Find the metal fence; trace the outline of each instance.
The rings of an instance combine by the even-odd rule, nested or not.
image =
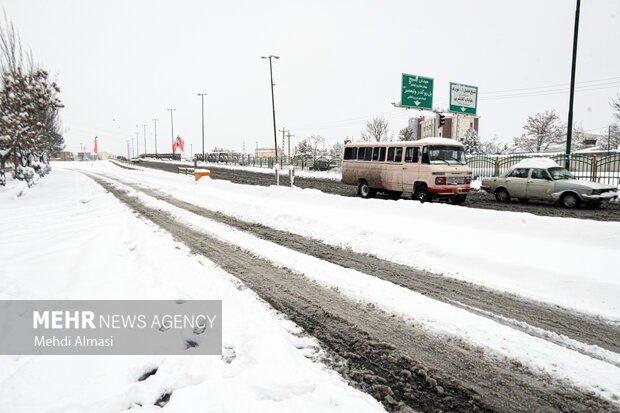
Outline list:
[[[209,153],[205,156],[207,162],[234,165],[248,166],[264,168],[273,168],[276,160],[275,157],[255,157],[247,154],[229,153],[221,152],[223,153]],[[278,161],[284,167],[293,165],[298,169],[322,170],[322,171],[341,167],[341,160],[337,159],[320,158],[315,160],[300,156],[293,156],[289,157],[285,156],[284,158],[279,158]],[[203,161],[202,154],[196,154],[195,157],[198,161]]]
[[[599,156],[595,155],[573,154],[569,155],[563,154],[558,154],[549,156],[545,156],[553,160],[560,165],[566,167],[579,179],[588,180],[620,186],[620,153],[614,153],[612,154]],[[474,178],[489,177],[501,175],[510,169],[519,162],[524,159],[539,157],[543,156],[538,156],[516,154],[499,156],[481,155],[469,156],[467,159],[472,171]]]

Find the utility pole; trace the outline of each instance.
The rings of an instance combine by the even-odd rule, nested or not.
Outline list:
[[[283,129],[278,131],[282,132],[282,148],[281,161],[281,165],[285,164],[284,163],[284,154],[285,138],[285,133],[288,132],[284,127]],[[277,158],[276,156],[276,160],[277,162]]]
[[[177,110],[173,108],[169,108],[168,111],[170,111],[171,119],[171,144],[172,142],[171,150],[173,153],[173,159],[174,157],[174,153],[173,149],[174,145],[174,138],[173,119],[173,112]]]
[[[154,118],[153,117],[154,127],[154,131],[155,149],[155,156],[157,159],[157,131],[156,127],[157,121],[160,119]]]
[[[274,96],[274,92],[273,87],[276,85],[273,83],[272,62],[272,58],[279,59],[279,56],[270,55],[268,56],[261,56],[262,59],[269,59],[271,85],[272,104],[273,124],[274,142],[275,148],[275,158],[277,163],[278,156],[277,145],[276,126],[275,107]]]
[[[127,160],[129,161],[131,158],[130,153],[130,149],[129,140],[126,140],[127,148]]]
[[[148,151],[147,150],[146,129],[146,124],[142,124],[143,128],[144,146],[144,150],[145,156]]]
[[[202,152],[203,162],[205,162],[206,161],[205,156],[205,143],[204,138],[205,140],[204,127],[204,96],[208,95],[206,94],[208,93],[197,93],[199,94],[197,95],[201,97],[202,109]]]
[[[135,132],[136,136],[136,157],[139,157],[139,132],[137,131]]]
[[[295,135],[291,135],[289,130],[287,134],[288,142],[288,154],[289,164],[291,164],[291,152],[290,139],[291,137],[295,137]]]
[[[576,5],[574,30],[573,47],[572,60],[571,79],[570,90],[569,107],[567,131],[566,156],[571,154],[571,150],[573,122],[574,89],[575,85],[576,62],[577,56],[578,36],[580,5],[580,0],[576,0]],[[570,158],[567,156],[566,163],[566,168],[570,169]]]
[[[611,125],[609,125],[608,128],[608,143],[607,154],[609,157],[610,152],[610,148],[611,134]]]

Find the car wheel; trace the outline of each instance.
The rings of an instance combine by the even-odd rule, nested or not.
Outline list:
[[[529,202],[529,199],[525,198],[518,198],[518,200],[520,203],[524,203],[524,204]]]
[[[567,193],[562,196],[561,201],[562,206],[566,208],[574,208],[579,205],[580,201],[579,197],[576,194],[572,193]]]
[[[466,201],[467,195],[465,194],[460,194],[462,195],[457,195],[450,197],[449,201],[451,202],[449,203],[456,205],[461,204]]]
[[[413,194],[413,199],[416,200],[420,201],[422,203],[426,202],[430,202],[432,201],[432,197],[426,185],[419,185],[415,190]]]
[[[365,199],[374,197],[376,194],[376,189],[370,188],[367,182],[365,181],[361,181],[358,185],[358,195]]]
[[[510,202],[511,198],[507,190],[503,188],[500,188],[496,190],[495,195],[497,201],[501,203],[506,203]]]

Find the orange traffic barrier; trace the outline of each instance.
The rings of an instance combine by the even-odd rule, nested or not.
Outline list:
[[[202,170],[198,169],[200,170],[195,170],[194,174],[195,178],[195,181],[197,181],[201,178],[205,176],[209,176],[210,178],[210,172],[209,170],[201,169]]]

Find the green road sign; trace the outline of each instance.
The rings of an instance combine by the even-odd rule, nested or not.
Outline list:
[[[433,87],[433,79],[414,75],[402,74],[401,106],[422,109],[432,109]]]
[[[453,113],[458,113],[476,115],[477,107],[477,99],[478,87],[450,82],[450,104],[449,111]]]

